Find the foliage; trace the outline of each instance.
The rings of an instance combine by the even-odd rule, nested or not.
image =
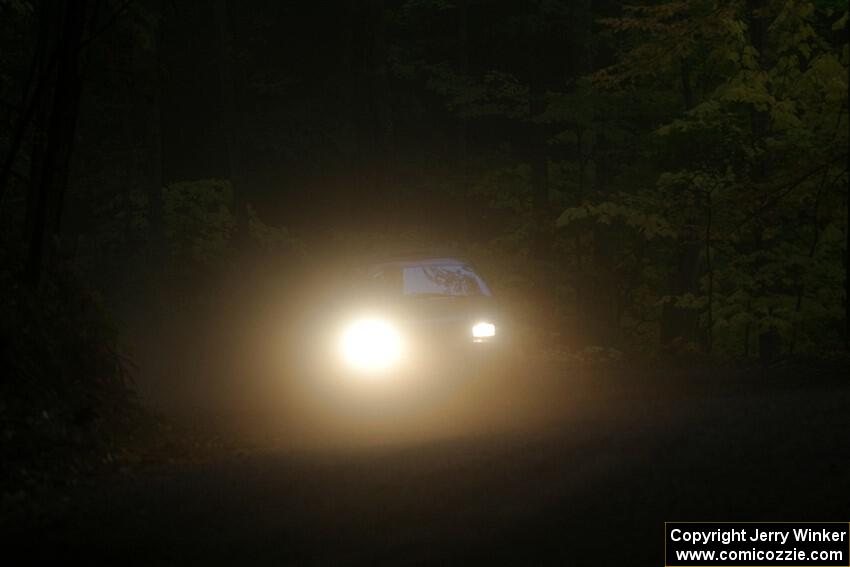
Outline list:
[[[0,274],[0,380],[0,420],[3,458],[0,473],[5,490],[34,490],[42,480],[38,475],[55,473],[57,478],[72,480],[119,444],[124,444],[140,413],[127,376],[131,366],[121,352],[118,330],[100,295],[87,288],[71,267],[66,265],[53,269],[40,296],[36,296],[21,287],[14,273],[18,260],[4,252],[4,269]],[[52,471],[59,464],[60,471]]]
[[[221,262],[227,255],[231,247],[231,241],[235,226],[235,221],[230,208],[232,201],[232,188],[228,181],[212,179],[171,184],[163,189],[163,195],[165,228],[172,255],[178,262],[190,265],[210,266]]]
[[[541,2],[513,8],[498,7],[491,23],[490,46],[519,37],[521,47],[537,55],[538,73],[551,73],[565,63],[573,70],[565,83],[547,83],[542,105],[533,113],[535,80],[527,59],[506,57],[466,69],[446,54],[430,59],[425,43],[412,43],[407,59],[399,58],[396,72],[407,80],[419,80],[444,99],[447,110],[485,128],[498,118],[509,133],[489,159],[470,162],[474,180],[460,190],[486,202],[490,216],[497,220],[489,245],[508,252],[539,255],[541,237],[549,241],[547,262],[562,266],[567,310],[586,329],[601,321],[609,330],[589,340],[657,349],[660,336],[687,348],[735,356],[754,354],[764,333],[778,333],[785,353],[824,352],[840,348],[846,239],[848,46],[846,5],[826,2],[670,1],[594,8],[599,34],[591,36],[582,3]],[[548,205],[561,208],[553,232],[532,207],[533,175],[529,153],[514,149],[527,143],[529,131],[547,139]],[[458,7],[414,2],[406,4],[402,19],[408,27],[411,14],[443,20]],[[552,30],[579,38],[560,55],[539,50],[553,43]]]
[[[841,250],[846,228],[847,62],[841,56],[846,44],[836,43],[829,32],[831,20],[839,27],[842,17],[805,2],[774,2],[757,11],[745,3],[672,2],[630,7],[622,18],[604,20],[609,28],[625,36],[627,50],[619,61],[595,74],[596,87],[610,91],[658,88],[683,72],[688,73],[679,89],[693,88],[692,108],[683,107],[652,133],[657,182],[564,211],[559,222],[565,227],[593,214],[596,223],[606,225],[619,214],[633,227],[661,214],[666,235],[695,243],[699,258],[699,276],[693,288],[672,296],[663,292],[658,301],[698,313],[704,347],[738,355],[753,351],[749,342],[763,332],[778,331],[789,351],[838,349],[842,279]],[[764,19],[764,37],[757,37],[755,19]],[[637,236],[650,240],[655,231],[636,231]]]
[[[165,229],[172,257],[183,266],[211,267],[227,263],[234,252],[234,241],[237,229],[235,216],[232,211],[233,196],[231,182],[224,180],[206,179],[171,184],[163,188],[163,199],[165,214]],[[247,206],[246,232],[247,240],[252,247],[269,252],[301,253],[299,241],[291,235],[286,228],[267,225],[259,217],[253,207]]]

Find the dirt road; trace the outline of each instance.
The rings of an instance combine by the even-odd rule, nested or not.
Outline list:
[[[688,383],[678,376],[611,386],[615,381],[591,388],[585,382],[563,379],[558,387],[541,388],[523,402],[548,417],[512,428],[507,418],[499,426],[413,440],[344,447],[291,448],[280,444],[254,442],[203,463],[154,465],[123,475],[101,479],[57,514],[7,530],[7,549],[18,548],[29,560],[78,557],[90,565],[101,559],[123,564],[238,564],[242,565],[433,564],[457,563],[662,565],[664,520],[850,520],[850,385],[838,380],[754,381],[750,383],[695,378]]]

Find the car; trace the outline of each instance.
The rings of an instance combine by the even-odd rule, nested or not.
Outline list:
[[[458,254],[427,252],[368,259],[345,258],[318,262],[300,287],[301,293],[282,318],[290,330],[287,340],[277,341],[288,370],[278,374],[279,393],[273,396],[290,432],[302,431],[307,438],[326,436],[340,441],[358,439],[383,441],[472,430],[477,419],[484,426],[504,420],[526,383],[524,358],[516,347],[511,316],[475,264]]]
[[[453,256],[409,255],[371,263],[362,269],[357,309],[343,327],[338,343],[343,361],[352,371],[369,374],[425,369],[429,367],[444,367],[496,349],[504,329],[497,303],[489,286],[468,260]]]
[[[314,292],[308,309],[313,315],[312,322],[299,325],[302,347],[298,347],[304,385],[321,399],[337,398],[347,403],[359,397],[390,395],[397,393],[414,397],[427,391],[449,391],[452,386],[467,383],[497,367],[505,349],[509,325],[492,290],[477,268],[469,261],[457,255],[419,253],[367,260],[340,272],[325,272],[315,285],[326,287],[322,292]]]

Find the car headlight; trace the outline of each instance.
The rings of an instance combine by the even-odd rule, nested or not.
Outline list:
[[[477,322],[472,328],[472,336],[477,339],[484,338],[493,337],[496,333],[496,329],[494,324],[487,322]]]
[[[348,326],[343,332],[341,342],[342,355],[346,362],[357,369],[368,371],[376,371],[385,369],[397,362],[401,355],[402,343],[400,335],[392,325],[382,319],[361,319]]]

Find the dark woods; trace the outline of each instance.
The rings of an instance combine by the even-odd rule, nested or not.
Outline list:
[[[600,347],[642,353],[701,353],[726,357],[827,356],[848,348],[847,5],[835,0],[806,1],[534,2],[447,0],[309,2],[0,0],[2,130],[0,134],[4,366],[23,369],[26,349],[46,349],[46,360],[57,359],[42,337],[66,344],[52,317],[79,322],[80,312],[93,313],[117,340],[154,299],[171,310],[198,300],[221,301],[249,274],[294,270],[332,249],[344,255],[391,247],[447,244],[471,251],[543,346],[576,351]]]
[[[9,112],[11,132],[0,178],[0,196],[5,197],[10,185],[19,153],[29,149],[29,179],[18,178],[28,183],[23,234],[27,249],[25,280],[28,286],[36,289],[41,279],[46,243],[58,237],[64,198],[67,186],[71,151],[74,141],[82,80],[79,67],[81,50],[89,16],[85,1],[55,9],[49,5],[27,6],[37,21],[34,25],[35,44],[32,48],[31,61],[26,71],[19,98],[20,102],[13,116]],[[24,148],[28,131],[32,132],[29,148]]]

